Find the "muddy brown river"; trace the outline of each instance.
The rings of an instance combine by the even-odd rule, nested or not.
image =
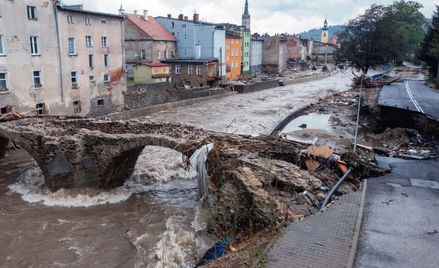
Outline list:
[[[121,187],[108,191],[93,189],[60,190],[54,193],[43,187],[44,178],[38,166],[25,150],[10,150],[0,164],[0,267],[194,267],[195,261],[214,243],[213,239],[201,231],[204,227],[203,213],[198,203],[194,170],[185,171],[181,162],[181,154],[170,149],[147,146],[137,161],[133,176]],[[350,75],[336,74],[325,80],[276,88],[249,94],[241,94],[182,108],[173,109],[145,117],[138,120],[178,121],[197,125],[209,130],[225,132],[227,126],[234,120],[233,124],[226,130],[230,133],[251,134],[267,133],[274,124],[293,111],[328,94],[348,90],[350,83]]]

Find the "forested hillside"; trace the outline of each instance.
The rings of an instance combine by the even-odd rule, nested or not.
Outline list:
[[[321,28],[315,29],[317,28],[304,32],[298,34],[301,36],[311,38],[312,36],[313,40],[321,41]],[[341,30],[342,26],[343,25],[332,25],[334,26],[329,26],[329,39],[333,36],[334,36],[337,31]]]

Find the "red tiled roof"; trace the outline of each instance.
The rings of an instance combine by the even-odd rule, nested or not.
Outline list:
[[[332,36],[330,40],[327,42],[330,44],[337,44],[338,41],[337,40],[335,37],[336,36]]]
[[[160,63],[140,63],[138,64],[145,65],[151,67],[164,67],[169,66],[168,64]]]
[[[124,13],[128,18],[131,21],[154,39],[159,40],[177,40],[177,38],[157,21],[151,16],[148,16],[148,21],[145,21],[143,15],[139,15],[131,14]]]

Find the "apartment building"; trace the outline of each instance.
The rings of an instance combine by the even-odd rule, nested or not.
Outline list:
[[[171,13],[166,17],[156,17],[155,19],[177,38],[178,59],[187,60],[197,60],[204,59],[204,63],[218,61],[219,63],[219,75],[224,83],[225,81],[226,68],[225,65],[225,30],[224,26],[212,23],[204,22],[199,20],[199,14],[194,14],[192,21],[186,16],[179,14],[178,18],[172,18]],[[162,61],[163,62],[168,63],[168,61]]]
[[[98,116],[115,111],[124,106],[124,94],[126,83],[124,66],[123,35],[123,16],[82,10],[82,5],[67,6],[58,1],[23,0],[21,1],[1,1],[0,6],[1,10],[0,25],[0,87],[8,89],[0,90],[0,106],[2,113],[6,111],[5,106],[15,106],[18,113],[58,115]]]
[[[125,43],[127,78],[134,78],[133,66],[145,63],[160,63],[161,60],[172,59],[177,58],[177,38],[157,21],[152,16],[148,16],[148,11],[144,10],[142,15],[138,15],[136,10],[133,14],[123,13],[125,16],[125,29]]]

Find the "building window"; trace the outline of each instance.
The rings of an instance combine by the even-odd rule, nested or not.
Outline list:
[[[238,44],[238,39],[236,39],[236,44]]]
[[[86,46],[89,47],[93,47],[93,40],[92,36],[86,36]]]
[[[145,59],[146,55],[145,57],[145,50],[141,50],[141,59]]]
[[[85,25],[91,25],[91,18],[85,18]]]
[[[229,61],[229,54],[227,54],[226,59],[226,61]]]
[[[235,55],[238,56],[239,56],[238,53],[238,49],[235,50]]]
[[[186,28],[186,24],[182,24],[182,28]]]
[[[174,52],[175,51],[171,50],[171,54],[170,52],[172,58],[176,57],[175,56]]]
[[[73,104],[74,113],[76,114],[81,112],[81,105],[80,101],[74,101]]]
[[[5,93],[9,92],[9,88],[8,73],[4,72],[1,72],[0,75],[0,93]]]
[[[109,64],[109,56],[110,55],[106,54],[104,56],[104,64],[105,68],[109,68],[110,67]]]
[[[104,82],[110,82],[110,75],[104,75]]]
[[[234,62],[232,60],[231,64],[231,68],[234,68]]]
[[[67,18],[68,23],[70,24],[74,24],[74,16],[68,15]]]
[[[28,19],[31,20],[37,20],[37,18],[36,7],[34,6],[27,6],[27,11]]]
[[[174,22],[171,22],[171,29],[173,29],[175,25]]]
[[[0,35],[0,55],[6,55],[6,51],[5,46],[3,35]]]
[[[33,80],[34,88],[36,89],[43,88],[44,86],[43,76],[42,71],[33,71]]]
[[[196,66],[196,75],[201,75],[202,73],[202,66]]]
[[[40,104],[36,104],[37,115],[41,115],[45,114],[45,104],[43,103],[38,103]]]
[[[78,77],[78,72],[76,71],[71,71],[71,83],[72,89],[75,89],[79,88]]]
[[[39,37],[35,36],[31,36],[30,39],[31,51],[31,55],[40,55],[39,42]]]
[[[159,50],[157,50],[157,59],[160,59],[161,55],[161,51]]]
[[[103,47],[108,47],[108,37],[101,37],[102,48]]]
[[[232,39],[231,42],[231,44],[234,44],[234,39]]]
[[[171,65],[169,65],[169,74],[172,74],[173,68],[173,66]]]
[[[100,99],[98,100],[97,101],[97,106],[104,106],[104,99]]]
[[[106,19],[102,19],[101,22],[101,24],[107,24],[107,23]]]
[[[190,65],[188,67],[188,74],[193,75],[193,67],[194,66]]]
[[[175,74],[181,74],[181,65],[176,65],[175,68]]]
[[[236,68],[239,68],[238,61],[235,61],[235,64]]]
[[[184,38],[185,40],[187,35],[185,34],[184,34]]]
[[[89,66],[90,68],[94,68],[94,55],[89,55]]]
[[[75,38],[68,38],[69,48],[69,54],[72,55],[76,55],[76,45]]]
[[[226,45],[226,49],[229,49],[229,42],[227,42]]]
[[[89,81],[91,82],[95,81],[95,76],[89,76]]]
[[[165,49],[164,54],[165,59],[168,59],[168,51],[166,50]]]
[[[232,58],[234,55],[234,50],[232,48],[231,53]]]

